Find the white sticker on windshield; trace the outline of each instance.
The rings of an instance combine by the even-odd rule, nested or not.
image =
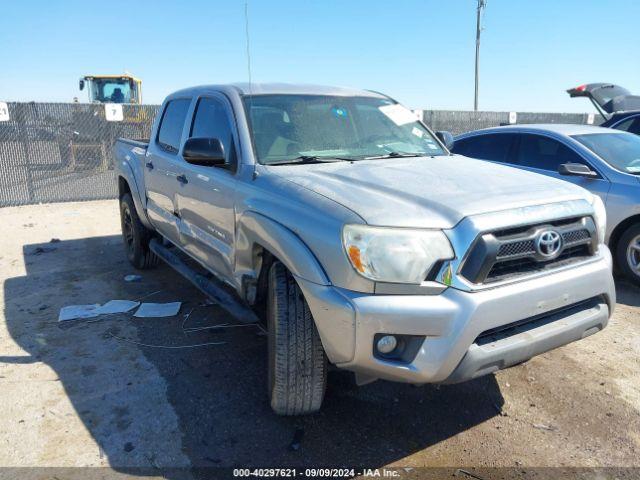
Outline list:
[[[437,150],[438,148],[438,146],[433,143],[429,143],[427,144],[428,148],[429,148],[433,150]]]
[[[405,124],[412,123],[416,121],[416,115],[410,110],[403,106],[399,104],[394,104],[390,105],[386,105],[378,107],[380,111],[393,121],[396,125],[400,126]]]
[[[414,135],[420,138],[422,138],[424,134],[422,130],[418,129],[417,127],[413,127],[412,132]]]
[[[640,166],[628,166],[627,169],[630,173],[640,173]]]

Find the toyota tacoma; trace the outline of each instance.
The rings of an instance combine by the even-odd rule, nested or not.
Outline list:
[[[274,412],[285,415],[305,414],[319,410],[324,396],[328,364],[354,372],[359,385],[378,379],[419,384],[460,382],[497,371],[604,329],[616,303],[609,250],[604,244],[605,212],[601,199],[578,186],[530,172],[451,154],[447,146],[453,137],[446,132],[433,133],[411,111],[383,93],[342,88],[279,84],[239,84],[190,88],[171,94],[162,104],[148,141],[120,139],[114,144],[124,245],[133,266],[146,269],[162,258],[216,298],[222,298],[232,314],[240,318],[243,306],[266,323],[268,332],[268,395]]]

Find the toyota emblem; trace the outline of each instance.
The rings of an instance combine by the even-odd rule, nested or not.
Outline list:
[[[553,230],[543,230],[538,236],[536,240],[536,249],[539,255],[546,259],[550,259],[557,256],[560,252],[562,248],[562,239],[559,233]]]

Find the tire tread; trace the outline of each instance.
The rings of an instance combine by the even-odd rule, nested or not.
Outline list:
[[[327,361],[320,337],[308,306],[301,291],[294,278],[281,263],[275,262],[270,270],[270,300],[273,304],[270,313],[273,317],[271,321],[274,328],[270,335],[275,335],[274,350],[275,361],[272,366],[273,386],[271,392],[271,406],[276,413],[283,415],[302,415],[319,411],[326,387]]]

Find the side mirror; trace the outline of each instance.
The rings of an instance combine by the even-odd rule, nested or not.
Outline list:
[[[558,168],[558,173],[562,175],[571,176],[592,177],[597,177],[598,174],[590,169],[588,166],[580,163],[567,163],[563,164],[560,164]]]
[[[453,135],[448,131],[438,131],[434,133],[440,141],[445,145],[447,149],[451,150],[453,148],[455,141]]]
[[[204,166],[225,166],[225,155],[224,148],[219,139],[213,138],[190,138],[185,143],[183,151],[183,157],[187,163]]]
[[[85,86],[85,82],[84,79],[80,79],[79,82],[79,90],[81,91],[83,90]]]

